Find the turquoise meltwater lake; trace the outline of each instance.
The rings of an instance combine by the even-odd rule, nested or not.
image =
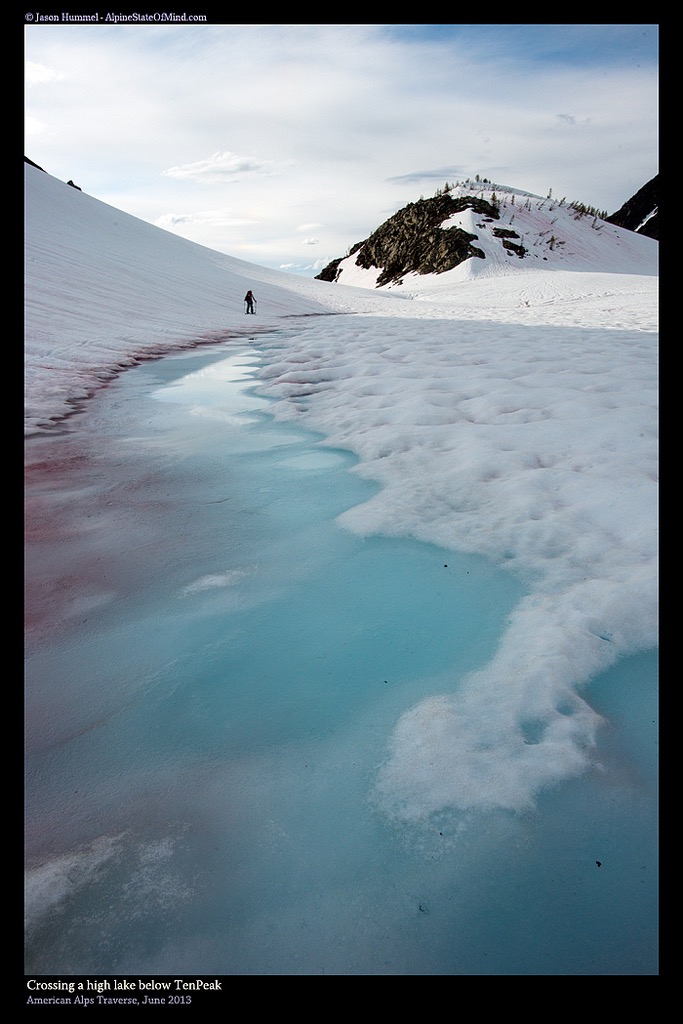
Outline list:
[[[27,442],[42,469],[29,479],[28,498],[37,515],[25,551],[30,630],[26,647],[26,973],[32,975],[657,975],[656,652],[632,657],[595,681],[584,696],[609,722],[601,736],[600,767],[542,794],[533,813],[467,813],[407,826],[385,816],[372,793],[398,718],[430,694],[448,693],[493,656],[513,607],[525,593],[521,583],[485,560],[405,538],[357,536],[337,524],[337,516],[373,495],[376,486],[354,473],[356,458],[296,424],[274,420],[272,401],[257,395],[255,372],[260,363],[258,339],[234,341],[145,364],[124,374],[89,403],[74,433]]]

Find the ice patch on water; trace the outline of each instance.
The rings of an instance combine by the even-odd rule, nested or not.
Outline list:
[[[74,597],[66,604],[62,606],[62,614],[65,619],[82,617],[91,613],[115,600],[117,594],[113,591],[104,591],[99,593],[83,594]]]
[[[445,811],[489,810],[498,809],[520,811],[532,809],[537,791],[582,772],[588,765],[585,750],[593,748],[599,718],[586,705],[581,713],[570,717],[557,712],[556,716],[534,722],[533,742],[529,742],[529,733],[522,722],[513,723],[505,709],[489,707],[486,693],[480,696],[470,693],[465,700],[445,695],[430,697],[403,715],[395,729],[391,744],[391,757],[379,774],[375,792],[376,799],[391,817],[417,823]]]
[[[579,694],[578,690],[617,661],[615,646],[590,633],[585,624],[591,621],[594,605],[584,609],[583,586],[552,598],[533,594],[519,602],[496,655],[485,668],[467,677],[457,692],[429,697],[401,715],[389,743],[389,757],[379,773],[373,798],[391,817],[410,822],[425,821],[436,814],[451,811],[503,809],[517,811],[533,808],[540,792],[580,774],[590,767],[602,719]],[[630,629],[635,651],[640,641],[636,624],[621,616],[619,621]],[[648,630],[651,610],[642,604],[640,626]],[[545,612],[542,619],[537,618],[541,606]]]
[[[199,578],[192,583],[183,588],[182,594],[184,596],[209,590],[230,587],[235,585],[252,574],[255,570],[255,567],[229,570],[221,573],[205,575]]]
[[[27,869],[25,873],[25,921],[28,928],[56,908],[71,896],[76,891],[90,882],[103,868],[108,862],[120,855],[122,834],[114,837],[102,836],[87,846],[55,859]]]
[[[175,842],[169,837],[164,837],[148,843],[143,844],[136,850],[137,866],[131,874],[129,880],[122,886],[121,894],[131,918],[148,916],[152,912],[167,912],[193,896],[194,889],[182,880],[170,865],[175,849]]]

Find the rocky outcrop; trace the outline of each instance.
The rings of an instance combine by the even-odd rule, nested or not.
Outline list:
[[[44,171],[44,169],[28,158],[29,157],[24,156],[24,161],[30,165],[42,171]]]
[[[332,261],[322,270],[320,274],[316,275],[316,279],[331,282],[336,282],[339,272],[339,266],[343,258],[341,257]]]
[[[430,198],[410,203],[391,217],[366,239],[356,244],[345,256],[333,260],[317,275],[317,279],[330,282],[358,283],[360,275],[347,273],[354,268],[377,271],[376,275],[360,276],[364,287],[401,285],[406,274],[439,275],[456,267],[468,260],[517,256],[521,260],[562,258],[567,240],[558,236],[555,226],[559,214],[551,215],[553,210],[564,207],[561,216],[569,212],[575,220],[591,213],[596,231],[604,221],[658,240],[658,177],[653,178],[612,216],[581,204],[554,200],[551,193],[544,199],[523,191],[518,197],[506,186],[497,186],[478,176],[476,185],[469,180],[445,187]],[[454,224],[453,215],[470,209],[476,216],[467,224],[481,234],[474,234]],[[536,217],[528,219],[533,204]],[[483,249],[474,244],[479,239],[483,240]]]
[[[406,273],[439,274],[451,269],[470,258],[484,258],[484,252],[471,244],[479,237],[457,227],[441,228],[442,223],[457,213],[469,209],[492,221],[500,218],[495,204],[474,196],[451,196],[448,191],[429,199],[409,204],[391,217],[366,240],[357,244],[347,255],[356,254],[356,265],[366,269],[380,269],[377,286],[401,282]],[[337,279],[342,258],[333,261],[317,276],[319,280],[333,281]]]
[[[606,218],[608,223],[640,233],[657,240],[659,239],[658,216],[658,174],[644,186],[615,213]]]

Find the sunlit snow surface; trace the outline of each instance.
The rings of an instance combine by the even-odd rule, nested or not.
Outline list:
[[[29,465],[27,724],[28,971],[33,973],[404,974],[656,974],[656,824],[657,470],[656,285],[652,241],[614,230],[617,273],[566,263],[541,272],[406,282],[389,295],[300,280],[249,267],[167,237],[175,284],[154,293],[160,266],[152,228],[39,180],[48,197],[32,259],[37,286],[28,322]],[[255,285],[263,314],[253,326],[233,312],[224,318],[225,352],[170,359],[134,370],[86,406],[65,435],[44,430],[68,392],[81,399],[98,387],[94,364],[219,339],[221,295],[207,287],[203,331],[193,284],[214,274],[238,310],[246,280]],[[105,278],[117,320],[96,300],[105,272],[101,246],[92,245],[89,289],[76,290],[46,253],[82,253],[89,229],[115,231],[123,248],[139,253],[139,288],[126,279],[126,303],[116,303],[116,275]],[[83,200],[94,219],[45,225],[45,215]],[[278,315],[267,314],[269,289],[277,291]]]

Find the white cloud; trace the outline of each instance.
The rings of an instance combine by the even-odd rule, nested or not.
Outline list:
[[[171,167],[161,172],[166,176],[182,180],[188,180],[209,183],[222,183],[228,181],[238,181],[244,176],[250,174],[271,175],[277,173],[276,167],[273,161],[258,160],[254,157],[241,156],[227,151],[217,152],[208,158],[180,166]]]
[[[27,61],[25,67],[25,80],[27,85],[36,85],[63,80],[65,76],[42,64],[30,61]]]
[[[25,134],[28,136],[36,136],[45,131],[46,125],[30,115],[25,118]]]
[[[207,230],[243,228],[257,223],[248,219],[231,216],[224,211],[201,211],[192,213],[163,213],[154,220],[155,225],[166,230],[174,230],[180,227],[203,230]]]

